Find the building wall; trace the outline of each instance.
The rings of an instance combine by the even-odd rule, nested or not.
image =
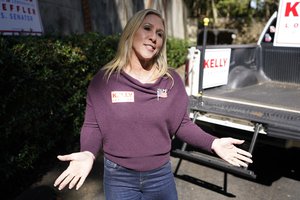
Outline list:
[[[51,34],[66,35],[76,33],[80,34],[84,32],[82,8],[81,7],[81,0],[38,0],[41,18],[45,34]]]
[[[121,0],[90,0],[90,6],[92,26],[92,30],[98,32],[105,34],[113,34],[122,32],[122,31],[126,24],[133,14],[139,10],[144,9],[143,1],[139,0],[125,0],[127,1]]]
[[[186,38],[186,23],[185,6],[182,0],[88,0],[89,8],[89,14],[88,18],[90,21],[91,27],[91,31],[98,32],[107,35],[121,33],[128,20],[131,18],[133,14],[139,10],[146,8],[153,8],[161,11],[166,21],[168,28],[168,35],[177,38]],[[38,0],[42,22],[45,34],[56,34],[60,35],[77,34],[81,34],[85,32],[85,28],[84,23],[88,23],[84,19],[82,4],[82,0]]]

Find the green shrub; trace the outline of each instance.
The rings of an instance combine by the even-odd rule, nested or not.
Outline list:
[[[184,64],[186,60],[186,57],[188,52],[189,44],[187,40],[178,39],[174,38],[169,38],[167,42],[167,50],[168,64],[170,67],[177,68]]]
[[[85,105],[85,99],[87,84],[99,68],[109,61],[115,53],[118,40],[117,36],[106,37],[96,34],[87,34],[82,36],[76,35],[63,38],[47,37],[0,37],[0,82],[1,100],[0,116],[1,122],[0,127],[1,165],[0,163],[1,186],[6,186],[7,190],[2,188],[4,192],[8,192],[11,187],[12,194],[31,183],[29,174],[41,167],[51,166],[57,154],[69,152],[78,147],[79,136]],[[45,159],[45,166],[40,166]]]

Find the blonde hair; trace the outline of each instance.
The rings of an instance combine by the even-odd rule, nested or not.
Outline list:
[[[122,68],[128,65],[130,61],[133,41],[134,36],[136,32],[141,25],[144,19],[147,15],[152,14],[156,15],[161,18],[164,27],[166,30],[166,26],[162,16],[157,10],[151,9],[145,9],[138,12],[129,20],[122,33],[119,42],[118,48],[115,57],[102,68],[105,70],[105,75],[107,76],[108,80],[112,73],[117,72],[118,74],[121,72]],[[166,75],[172,78],[168,71],[167,57],[166,50],[166,39],[167,41],[166,33],[165,29],[163,36],[163,44],[160,50],[157,54],[152,61],[152,66],[156,65],[158,69],[158,73],[156,78],[161,77]]]

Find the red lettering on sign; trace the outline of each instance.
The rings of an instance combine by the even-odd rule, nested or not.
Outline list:
[[[210,62],[210,67],[215,67],[215,59],[211,59]]]
[[[219,58],[221,59],[214,58],[216,59],[205,59],[204,64],[204,68],[214,68],[227,66],[226,65],[228,59],[226,58]]]
[[[208,68],[208,61],[210,60],[204,60],[204,68]]]
[[[18,5],[10,4],[6,3],[2,3],[1,5],[2,11],[7,11],[9,10],[11,12],[17,12],[27,14],[31,14],[36,15],[36,12],[34,8],[26,7]]]
[[[223,59],[224,65],[225,66],[226,66],[227,60],[227,58],[225,58]]]
[[[291,6],[291,2],[289,2],[286,4],[285,17],[288,17],[292,11],[292,15],[295,16],[299,16],[297,11],[296,8],[300,2],[296,2],[295,4]]]

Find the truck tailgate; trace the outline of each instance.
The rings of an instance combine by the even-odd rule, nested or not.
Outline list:
[[[267,134],[271,136],[287,139],[295,139],[300,140],[300,84],[288,84],[280,82],[271,81],[267,81],[244,88],[231,90],[232,89],[214,88],[205,90],[202,97],[190,97],[190,109],[193,111],[208,112],[247,120],[264,124]]]

